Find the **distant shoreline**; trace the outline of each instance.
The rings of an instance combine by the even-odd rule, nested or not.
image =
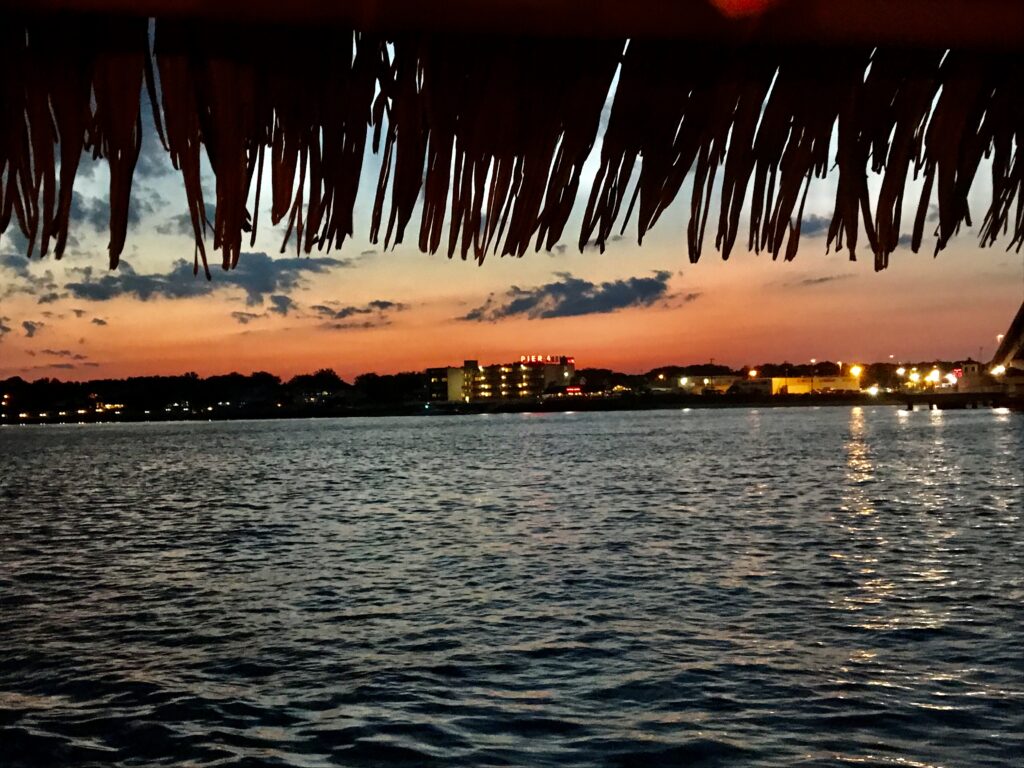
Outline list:
[[[508,414],[545,413],[617,412],[690,409],[709,410],[747,408],[808,408],[870,406],[905,407],[909,404],[928,406],[930,401],[939,401],[940,410],[1007,406],[1014,410],[1024,410],[1024,403],[999,396],[959,397],[955,395],[928,396],[882,393],[876,396],[864,394],[813,394],[752,397],[748,395],[639,395],[610,398],[555,398],[539,401],[509,401],[485,403],[444,402],[349,406],[239,406],[234,408],[186,413],[179,411],[160,414],[126,411],[118,415],[104,414],[99,419],[90,414],[63,417],[31,418],[3,422],[0,426],[142,423],[343,418],[466,416]]]

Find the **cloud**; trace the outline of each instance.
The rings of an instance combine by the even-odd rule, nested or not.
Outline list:
[[[86,314],[85,310],[79,309],[74,307],[71,311],[77,318],[81,319]]]
[[[70,350],[64,349],[42,349],[39,354],[47,355],[52,357],[67,358],[79,361],[87,360],[86,356],[79,353],[75,353]]]
[[[343,330],[375,328],[390,325],[394,313],[406,310],[409,306],[399,302],[378,299],[370,301],[363,305],[347,305],[343,306],[338,302],[330,302],[310,307],[312,311],[327,321],[322,327],[333,330]]]
[[[816,277],[811,277],[802,279],[789,284],[796,287],[810,287],[848,279],[855,276],[852,274],[841,274],[839,275],[831,275]]]
[[[10,226],[6,233],[6,237],[10,242],[11,247],[15,253],[23,256],[27,254],[29,242],[27,237],[21,231],[17,226]]]
[[[108,321],[102,318],[96,317],[91,319],[91,323],[98,326],[108,326]]]
[[[172,217],[162,224],[156,226],[155,228],[158,233],[166,235],[183,235],[192,237],[194,232],[190,213],[185,213]],[[206,203],[205,208],[207,221],[212,225],[215,220],[215,209],[213,205]]]
[[[826,234],[831,226],[831,219],[814,214],[810,214],[803,217],[801,221],[801,234],[811,236]]]
[[[134,173],[135,179],[159,178],[171,174],[174,170],[167,153],[160,142],[153,124],[152,113],[147,97],[144,97],[141,112],[144,117],[143,121],[142,142]]]
[[[12,328],[6,323],[10,322],[10,317],[0,317],[0,342],[8,334],[12,332]]]
[[[269,311],[283,316],[287,316],[290,310],[295,307],[295,302],[291,297],[281,294],[277,294],[269,296],[271,305]]]
[[[45,323],[38,321],[26,321],[28,320],[22,322],[22,328],[24,329],[24,333],[27,338],[33,338],[45,325]]]
[[[898,239],[898,246],[908,248],[912,247],[913,240],[913,236],[910,234],[902,234]]]
[[[408,305],[398,302],[386,300],[373,300],[364,305],[337,306],[337,303],[330,302],[336,306],[322,305],[315,305],[309,308],[325,319],[340,320],[360,315],[382,314],[407,310]]]
[[[110,209],[109,198],[98,197],[89,199],[77,191],[73,191],[69,215],[71,229],[82,225],[87,226],[99,234],[109,230]],[[156,191],[139,185],[132,189],[128,213],[128,224],[133,227],[140,223],[142,217],[153,213],[168,202]]]
[[[77,269],[82,279],[64,286],[75,298],[92,301],[106,301],[125,296],[145,301],[155,298],[178,299],[207,295],[221,289],[236,288],[245,292],[247,305],[254,306],[262,304],[265,296],[286,292],[302,286],[305,275],[325,273],[333,269],[349,266],[349,261],[327,257],[273,259],[264,252],[242,253],[237,269],[216,273],[211,281],[193,275],[193,264],[183,260],[177,260],[167,274],[139,274],[123,260],[117,273],[107,273],[97,276],[91,267]]]
[[[568,273],[555,273],[558,280],[535,288],[525,289],[514,286],[499,300],[492,294],[485,303],[459,318],[466,321],[491,322],[510,317],[523,316],[533,319],[543,319],[608,313],[631,307],[649,306],[668,298],[668,282],[672,273],[658,270],[652,277],[632,277],[598,284],[575,277]]]
[[[614,234],[607,238],[607,239],[603,246],[595,241],[588,241],[583,247],[583,251],[596,251],[603,252],[609,244],[619,242],[625,239],[623,235],[619,234]],[[562,245],[561,250],[556,252],[563,253],[566,247]],[[555,246],[553,250],[557,250],[560,246]]]
[[[231,317],[241,324],[246,325],[255,320],[260,318],[265,317],[265,313],[256,313],[240,311],[235,311],[231,313]]]
[[[59,287],[55,281],[51,271],[47,270],[41,275],[34,274],[30,268],[31,263],[23,254],[8,253],[0,256],[0,269],[6,273],[3,281],[6,285],[0,293],[0,298],[8,297],[21,293],[33,295],[41,294],[45,296],[57,292]]]
[[[331,330],[340,330],[369,329],[385,327],[391,324],[391,319],[386,317],[381,317],[373,320],[342,322],[325,323],[322,327]]]

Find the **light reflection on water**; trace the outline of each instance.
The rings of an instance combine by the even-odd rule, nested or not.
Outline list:
[[[424,765],[775,765],[845,763],[873,765],[1009,765],[1019,758],[1024,719],[1024,567],[1023,418],[1003,412],[915,413],[872,407],[283,422],[0,429],[0,763],[5,765],[138,764]]]

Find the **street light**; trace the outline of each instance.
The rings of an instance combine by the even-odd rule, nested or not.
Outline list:
[[[990,373],[994,376],[1001,376],[1006,373],[1006,369],[1005,365],[1000,364],[991,369]]]
[[[749,378],[757,378],[759,372],[755,369],[751,369],[748,373]]]
[[[860,377],[863,371],[862,366],[856,364],[851,366],[849,370],[851,375],[856,378]]]

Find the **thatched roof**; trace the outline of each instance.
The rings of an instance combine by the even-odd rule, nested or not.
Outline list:
[[[31,251],[61,255],[67,240],[72,185],[83,148],[110,163],[111,266],[125,244],[132,177],[141,146],[143,87],[150,93],[155,129],[182,177],[196,238],[197,261],[207,262],[203,232],[210,226],[225,268],[236,264],[246,231],[255,237],[259,202],[247,209],[250,194],[271,197],[271,216],[305,252],[336,247],[354,233],[353,210],[367,140],[382,159],[369,237],[400,243],[419,205],[418,248],[483,259],[488,252],[520,256],[568,237],[602,246],[634,216],[642,237],[693,178],[687,239],[691,260],[699,258],[712,208],[714,245],[726,258],[735,245],[793,258],[811,179],[837,174],[836,204],[827,242],[854,255],[865,242],[883,269],[906,227],[901,219],[908,177],[924,179],[911,228],[916,251],[927,229],[935,227],[937,253],[965,225],[979,224],[980,243],[1024,246],[1024,3],[1011,0],[717,0],[728,7],[772,5],[766,13],[728,18],[702,0],[509,0],[424,2],[417,0],[295,1],[241,0],[0,0],[0,215],[0,233],[12,222],[29,238]],[[581,185],[582,166],[600,136],[602,110],[617,72],[618,80],[581,232],[564,233]],[[983,161],[993,167],[989,204],[973,220],[967,198]],[[198,170],[204,151],[216,176],[216,220],[209,223]],[[270,190],[259,188],[265,164],[272,170]],[[869,172],[882,177],[876,195],[868,191]]]

